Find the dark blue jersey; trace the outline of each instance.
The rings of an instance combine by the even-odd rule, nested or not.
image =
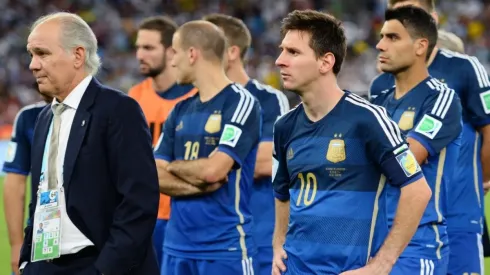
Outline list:
[[[375,255],[388,233],[385,184],[389,183],[396,188],[401,188],[423,177],[421,170],[397,126],[387,115],[383,108],[372,104],[356,95],[346,92],[336,106],[323,118],[316,122],[311,122],[306,115],[302,103],[277,121],[275,126],[274,139],[274,157],[277,169],[274,176],[273,185],[275,197],[280,200],[290,200],[290,221],[284,247],[288,254],[288,260],[295,269],[290,271],[295,274],[337,274],[365,266],[369,258]]]
[[[274,202],[271,177],[266,177],[255,181],[251,198],[251,209],[254,220],[254,236],[257,246],[262,247],[271,247],[275,219]],[[273,138],[273,128],[274,124],[280,116],[285,114],[289,109],[289,105],[287,97],[281,92],[269,86],[262,84],[255,80],[250,80],[245,87],[253,95],[257,98],[262,108],[262,114],[263,122],[261,142],[272,142]]]
[[[399,99],[395,97],[395,87],[390,89],[372,101],[376,104],[385,107],[389,115],[398,125],[405,135],[418,141],[429,153],[427,160],[421,167],[425,177],[433,193],[430,201],[425,211],[418,229],[402,256],[409,257],[421,257],[431,259],[440,259],[449,252],[446,219],[448,203],[448,189],[453,182],[461,145],[462,119],[460,100],[456,93],[446,85],[431,77],[428,77]],[[391,225],[398,205],[399,189],[388,188],[391,200],[388,205],[389,224]]]
[[[483,198],[482,181],[482,170],[480,157],[481,147],[481,138],[477,128],[490,124],[490,81],[483,65],[474,57],[457,53],[440,48],[435,58],[429,67],[429,73],[435,78],[451,87],[460,97],[463,115],[463,130],[460,154],[456,168],[454,184],[450,186],[448,195],[449,203],[447,217],[448,231],[482,233]],[[374,98],[394,85],[394,77],[390,74],[382,74],[373,81],[370,90],[371,98]]]
[[[165,253],[180,257],[211,260],[220,259],[248,259],[256,250],[252,237],[253,222],[250,207],[257,148],[260,140],[261,123],[260,104],[242,85],[230,84],[209,101],[202,103],[198,94],[177,104],[166,121],[160,142],[156,146],[155,156],[170,162],[174,160],[191,160],[208,157],[215,149],[227,154],[234,159],[235,164],[228,176],[228,182],[216,191],[210,194],[192,197],[175,197],[171,199],[171,215],[167,227],[164,245]]]
[[[14,173],[23,175],[27,175],[30,173],[31,163],[31,148],[34,128],[38,115],[46,105],[43,101],[35,104],[27,106],[20,110],[15,119],[13,127],[12,138],[8,145],[7,154],[3,168],[4,173]]]

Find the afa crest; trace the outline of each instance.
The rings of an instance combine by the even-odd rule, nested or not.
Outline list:
[[[413,107],[409,107],[407,111],[406,111],[402,114],[398,123],[399,128],[403,131],[406,131],[412,129],[414,125],[415,112],[415,108]]]
[[[333,163],[337,163],[346,160],[345,144],[344,140],[340,138],[342,138],[342,134],[335,134],[333,139],[330,141],[328,147],[326,157],[327,160]]]
[[[221,125],[222,117],[220,113],[216,113],[219,111],[215,111],[215,113],[210,115],[205,125],[205,131],[210,134],[216,133],[220,131],[221,129]]]

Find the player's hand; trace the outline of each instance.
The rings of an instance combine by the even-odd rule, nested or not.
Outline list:
[[[285,250],[281,247],[279,248],[275,248],[273,254],[272,273],[272,275],[280,275],[287,270],[283,260],[287,259],[287,255]]]
[[[483,185],[484,194],[486,195],[487,193],[490,189],[490,181],[486,182],[484,182]]]
[[[21,251],[22,244],[18,244],[20,245],[13,245],[11,249],[11,268],[14,275],[18,275],[20,274],[19,267],[20,249]]]

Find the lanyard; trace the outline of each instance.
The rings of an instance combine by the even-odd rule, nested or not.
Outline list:
[[[50,144],[53,127],[53,121],[51,121],[46,140],[43,154],[41,171],[41,175],[40,184],[46,183],[45,186],[39,186],[42,188],[47,190],[48,188],[47,184],[49,183],[43,179],[47,179],[47,175],[48,164],[49,154]]]

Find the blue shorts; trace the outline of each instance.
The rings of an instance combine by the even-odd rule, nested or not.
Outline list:
[[[390,275],[405,275],[409,274],[422,275],[447,275],[449,256],[446,256],[439,260],[428,259],[416,258],[411,258],[403,257],[398,259],[391,272]]]
[[[449,233],[450,254],[450,258],[448,270],[448,275],[475,274],[484,274],[484,270],[482,237],[479,233],[459,232],[457,233]]]
[[[153,245],[155,250],[158,263],[160,267],[163,259],[163,249],[165,232],[168,220],[161,219],[157,219],[153,234]]]
[[[161,275],[208,275],[212,274],[221,275],[232,275],[236,274],[241,275],[252,275],[257,274],[257,263],[253,262],[253,258],[249,258],[245,260],[201,260],[184,258],[172,256],[165,253],[163,259],[161,270]]]
[[[256,257],[253,257],[257,259],[258,263],[258,273],[255,274],[258,275],[270,275],[272,272],[272,265],[273,251],[271,246],[267,246],[269,247],[258,247],[258,253]]]

